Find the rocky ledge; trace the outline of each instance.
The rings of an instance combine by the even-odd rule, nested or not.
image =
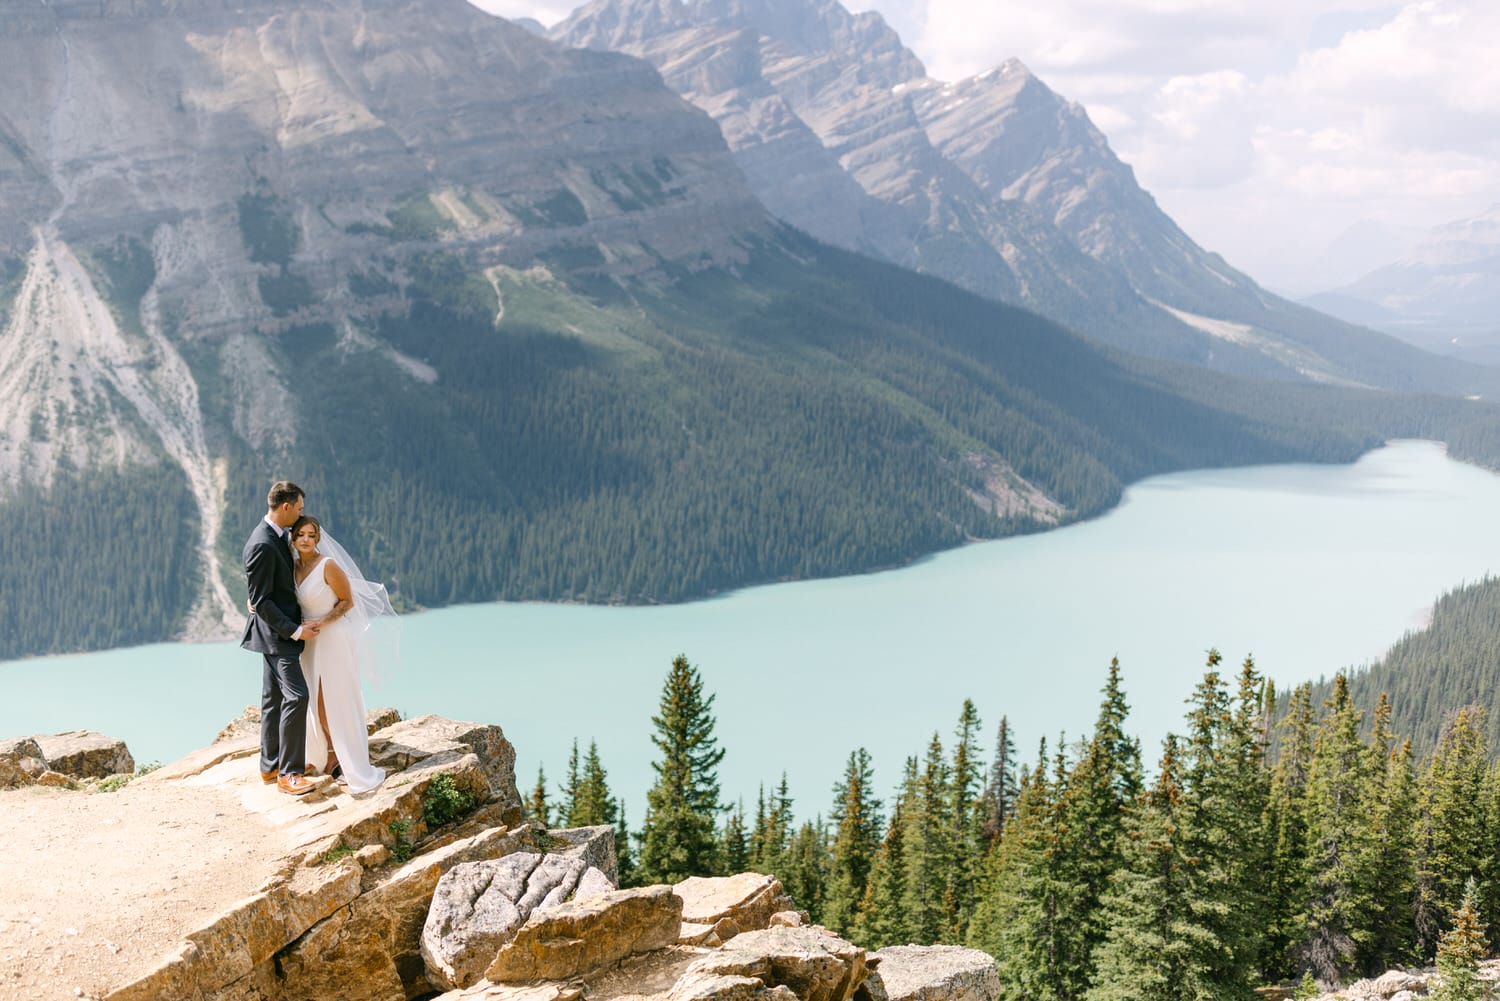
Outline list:
[[[0,742],[0,779],[19,810],[69,797],[131,805],[161,825],[214,835],[253,815],[260,839],[231,846],[191,839],[150,858],[127,857],[108,879],[164,868],[208,867],[203,885],[231,889],[248,878],[260,883],[210,914],[182,918],[145,937],[143,960],[94,971],[108,983],[77,987],[61,959],[0,972],[30,996],[72,995],[122,1001],[171,998],[175,1001],[412,1001],[419,998],[543,1001],[658,999],[669,1001],[993,1001],[999,994],[993,959],[972,949],[908,946],[869,952],[808,921],[773,877],[753,873],[618,890],[612,828],[547,831],[524,816],[514,777],[514,750],[499,727],[428,716],[403,721],[389,710],[371,713],[371,758],[390,772],[380,789],[355,797],[324,776],[311,796],[292,799],[259,782],[253,713],[225,728],[217,743],[141,776],[123,745],[94,733],[24,738]],[[91,870],[79,866],[71,891],[98,919],[158,928],[119,902],[143,895],[141,887],[90,886]],[[40,840],[30,864],[69,863],[62,849],[88,832],[55,830]],[[78,824],[122,825],[123,806],[105,819],[77,810],[56,814]],[[115,798],[59,789],[100,788],[110,781],[129,787]],[[75,953],[65,944],[38,948],[47,961]],[[95,850],[107,854],[119,845],[117,830]],[[182,816],[184,801],[201,815]]]

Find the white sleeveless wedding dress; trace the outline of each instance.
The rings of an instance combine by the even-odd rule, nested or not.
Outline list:
[[[330,739],[350,793],[366,792],[381,785],[387,773],[369,762],[366,715],[362,693],[358,655],[360,638],[353,623],[343,616],[323,628],[316,637],[306,643],[301,660],[310,695],[307,730],[307,762],[321,769],[326,761]],[[325,578],[327,557],[322,557],[296,590],[304,620],[316,620],[327,614],[338,600]],[[317,709],[321,692],[330,733],[323,734]]]

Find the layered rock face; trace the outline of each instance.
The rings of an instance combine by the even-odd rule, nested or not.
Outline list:
[[[1131,350],[1243,373],[1407,388],[1416,352],[1276,298],[1189,238],[1138,184],[1079,106],[1061,99],[1015,60],[957,84],[936,82],[876,13],[851,14],[835,0],[696,0],[668,5],[647,0],[593,0],[549,33],[570,45],[627,52],[650,60],[675,89],[716,118],[755,192],[775,214],[822,239],[945,278],[976,292],[1036,310],[1070,327]],[[1423,375],[1454,391],[1448,374]]]
[[[487,269],[559,258],[598,275],[632,275],[734,262],[769,224],[710,121],[664,87],[648,65],[618,55],[564,50],[460,0],[259,0],[253,3],[147,0],[59,3],[32,0],[0,10],[0,85],[10,97],[0,111],[0,498],[24,484],[51,485],[59,471],[133,467],[165,460],[185,472],[200,515],[205,591],[187,631],[206,635],[234,628],[242,613],[225,589],[216,554],[229,454],[287,455],[296,449],[300,425],[292,380],[297,337],[316,329],[389,368],[393,383],[433,381],[432,368],[378,341],[378,319],[400,310],[415,269],[435,275],[434,260],[484,286]]]

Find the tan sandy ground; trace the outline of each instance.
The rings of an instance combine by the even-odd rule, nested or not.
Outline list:
[[[32,787],[0,793],[0,999],[41,999],[97,996],[150,970],[189,932],[252,893],[274,874],[288,849],[283,828],[245,802],[252,796],[270,808],[278,795],[271,786],[260,790],[253,759],[244,759],[245,781],[239,790],[136,780],[116,792],[103,793]]]

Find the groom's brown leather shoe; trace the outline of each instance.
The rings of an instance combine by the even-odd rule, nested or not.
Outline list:
[[[276,782],[280,791],[295,796],[301,796],[312,792],[315,786],[302,775],[294,774],[280,775]]]
[[[278,771],[273,769],[272,771],[266,772],[260,772],[260,776],[263,783],[268,784],[276,782],[278,778]]]

